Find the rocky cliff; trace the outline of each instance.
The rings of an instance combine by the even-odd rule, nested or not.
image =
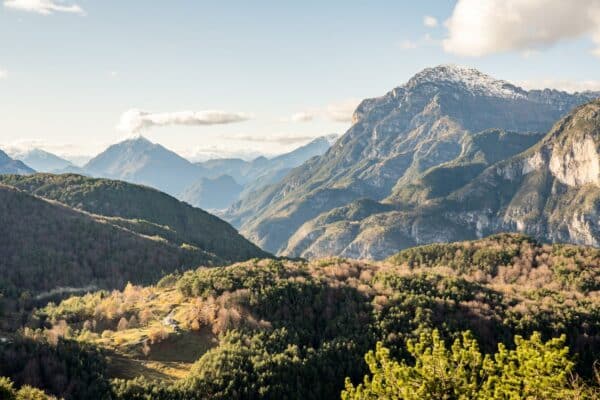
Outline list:
[[[598,152],[600,148],[600,101],[596,100],[578,108],[557,123],[543,139],[525,151],[482,168],[477,158],[468,163],[463,158],[429,170],[412,185],[423,191],[417,197],[394,202],[389,199],[382,203],[357,202],[333,210],[305,223],[290,239],[284,254],[310,257],[334,254],[358,258],[384,258],[395,250],[418,244],[476,238],[503,231],[516,231],[526,233],[547,242],[566,242],[596,246],[600,246],[600,173]],[[428,179],[433,174],[444,175],[445,179]]]

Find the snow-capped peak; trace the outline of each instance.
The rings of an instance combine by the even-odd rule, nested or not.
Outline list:
[[[448,64],[431,68],[427,68],[420,72],[410,79],[406,86],[410,88],[423,83],[430,82],[436,83],[441,82],[446,82],[463,86],[466,89],[474,94],[493,97],[512,98],[522,98],[527,96],[527,92],[520,88],[506,81],[498,80],[471,67]]]

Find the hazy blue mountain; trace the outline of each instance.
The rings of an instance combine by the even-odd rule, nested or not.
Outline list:
[[[28,151],[12,154],[13,158],[20,160],[32,168],[39,172],[52,172],[61,170],[65,170],[69,168],[76,168],[71,162],[52,153],[39,149],[32,149]]]
[[[202,167],[194,164],[182,157],[160,145],[153,143],[142,137],[138,137],[112,145],[88,162],[83,168],[86,172],[92,176],[123,180],[150,186],[177,197],[181,194],[184,189],[206,174]]]
[[[195,206],[213,209],[226,209],[239,199],[248,196],[252,196],[252,192],[259,190],[265,186],[279,182],[287,173],[310,158],[324,154],[336,139],[338,135],[330,135],[317,138],[309,143],[290,152],[269,159],[263,156],[257,158],[251,161],[247,161],[240,159],[216,159],[196,164],[203,168],[205,176],[185,189],[181,195],[181,199]]]
[[[35,173],[35,170],[31,168],[21,161],[19,160],[15,160],[10,157],[4,152],[0,149],[0,174],[28,174]]]
[[[205,209],[222,209],[227,207],[235,201],[236,201],[242,190],[243,186],[239,184],[229,175],[222,175],[215,178],[202,178],[193,184],[184,191],[181,196],[181,200],[198,207]]]
[[[262,176],[271,175],[280,170],[295,168],[314,156],[319,156],[325,153],[338,137],[337,135],[333,134],[327,136],[319,137],[304,145],[290,152],[271,158],[261,156],[251,161],[247,161],[240,159],[215,159],[197,163],[205,169],[209,177],[216,177],[222,175],[229,175],[239,183],[244,185]]]
[[[471,68],[447,65],[424,69],[403,85],[378,98],[364,100],[355,111],[352,126],[323,156],[311,159],[291,172],[279,183],[271,185],[236,203],[227,213],[228,220],[241,228],[241,232],[265,249],[282,254],[305,254],[303,249],[311,248],[316,241],[321,242],[314,254],[341,254],[361,234],[360,240],[375,245],[378,237],[375,231],[365,232],[354,222],[342,218],[335,227],[305,224],[333,210],[364,198],[401,207],[396,194],[405,194],[403,186],[414,183],[425,171],[456,159],[463,151],[467,138],[489,129],[518,133],[547,132],[553,123],[577,106],[599,96],[591,92],[571,94],[554,90],[536,90],[528,91],[504,81],[495,79]],[[383,232],[387,229],[386,222],[374,219],[369,225]],[[368,257],[378,257],[377,250],[350,253]],[[403,247],[402,237],[387,242],[388,247]],[[528,144],[531,137],[523,136]]]

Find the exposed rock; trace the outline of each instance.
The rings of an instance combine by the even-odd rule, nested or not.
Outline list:
[[[526,91],[507,82],[494,79],[470,68],[451,66],[442,66],[423,70],[405,84],[378,98],[364,100],[355,111],[352,126],[327,153],[306,163],[292,172],[280,182],[241,200],[228,211],[228,218],[249,238],[267,250],[287,255],[317,255],[350,254],[373,258],[381,258],[376,242],[398,248],[409,242],[423,243],[447,238],[460,239],[486,231],[485,224],[495,225],[494,217],[477,217],[479,228],[450,226],[445,229],[428,227],[428,222],[410,219],[407,213],[402,219],[413,227],[413,233],[402,233],[385,225],[378,235],[372,229],[372,224],[396,224],[396,217],[369,221],[368,216],[345,227],[356,236],[339,230],[345,220],[323,224],[329,214],[361,198],[392,204],[401,211],[410,205],[433,201],[455,191],[476,177],[488,166],[524,150],[541,137],[525,134],[531,132],[547,132],[553,123],[575,107],[597,96],[593,93],[573,94],[551,90]],[[516,186],[523,173],[536,170],[551,152],[542,152],[518,163],[500,164],[493,167],[502,180]],[[484,148],[477,154],[468,152],[469,141],[490,128],[513,132],[506,138],[497,137],[489,149],[484,147],[488,136],[482,135]],[[587,182],[595,176],[593,171],[575,174],[573,182]],[[569,169],[574,165],[571,157],[564,155],[558,165]],[[581,151],[593,159],[589,146],[575,149],[577,161]],[[459,233],[445,233],[448,229]]]

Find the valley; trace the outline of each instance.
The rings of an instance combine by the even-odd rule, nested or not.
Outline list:
[[[600,400],[600,14],[600,0],[295,1],[186,1],[0,0],[0,400]]]

